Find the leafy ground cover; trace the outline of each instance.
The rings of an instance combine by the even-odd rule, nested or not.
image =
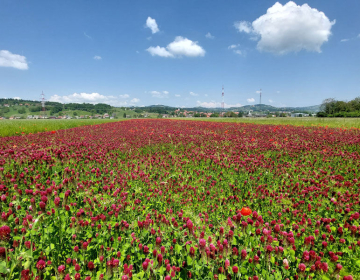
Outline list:
[[[1,194],[0,261],[0,274],[8,279],[242,279],[356,279],[360,274],[359,179],[360,131],[356,129],[336,129],[330,128],[164,120],[130,120],[27,135],[0,138],[0,190]]]
[[[94,125],[109,122],[120,121],[113,119],[114,120],[106,119],[85,119],[55,120],[45,120],[26,120],[0,120],[0,137],[9,136],[19,135],[33,133],[43,132],[55,130],[66,129],[87,125]]]

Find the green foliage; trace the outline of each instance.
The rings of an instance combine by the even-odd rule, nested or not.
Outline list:
[[[348,102],[335,100],[334,98],[329,98],[324,100],[320,108],[322,110],[316,114],[319,117],[360,117],[360,97],[358,97]]]
[[[26,119],[24,120],[0,120],[0,137],[18,135],[23,133],[25,134],[56,130],[63,129],[67,129],[75,127],[105,123],[110,122],[115,122],[119,120],[101,119],[87,119],[55,120],[30,120]]]
[[[25,114],[26,113],[26,109],[24,108],[20,108],[18,111],[19,114]]]

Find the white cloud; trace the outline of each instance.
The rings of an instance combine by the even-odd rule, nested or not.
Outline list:
[[[220,108],[222,103],[213,101],[207,102],[205,102],[197,101],[197,106],[209,108]],[[243,105],[239,103],[233,104],[229,104],[225,103],[224,106],[226,108],[236,107],[240,107],[243,106]]]
[[[255,92],[259,94],[261,93],[261,90],[257,91]]]
[[[269,100],[268,99],[269,103],[273,103],[274,101],[270,99]]]
[[[252,29],[251,23],[250,23],[246,21],[239,21],[234,23],[235,28],[238,29],[239,33],[240,32],[250,33],[253,32],[253,27]]]
[[[54,95],[50,97],[49,101],[65,103],[84,103],[82,102],[89,103],[94,103],[92,104],[99,103],[107,103],[111,101],[117,99],[113,96],[108,96],[102,95],[98,93],[74,93],[70,95],[58,96],[60,95]]]
[[[160,98],[168,98],[168,92],[166,91],[161,92],[159,91],[152,91],[149,93],[153,96],[151,97]]]
[[[177,94],[175,94],[175,97],[181,97],[181,95]]]
[[[170,92],[166,91],[163,91],[164,94],[168,94]]]
[[[232,52],[238,55],[244,55],[245,57],[245,52],[242,51],[238,49],[240,46],[240,44],[233,44],[229,46],[228,45],[228,49],[234,51]]]
[[[184,56],[191,57],[204,56],[205,54],[205,50],[195,42],[183,37],[179,36],[177,36],[174,41],[169,44],[166,48],[158,46],[154,47],[150,47],[146,50],[153,56],[170,57],[180,57]]]
[[[140,99],[136,98],[134,98],[130,100],[130,103],[136,103],[140,102]]]
[[[170,57],[174,57],[174,55],[172,54],[163,47],[157,46],[155,47],[150,47],[147,49],[145,50],[147,51],[153,56]]]
[[[340,42],[346,42],[358,39],[359,37],[360,39],[360,34],[355,37],[349,38],[348,38],[340,40]]]
[[[198,96],[198,94],[193,92],[190,92],[190,95],[194,96]]]
[[[268,9],[266,13],[251,23],[251,28],[249,23],[241,22],[235,23],[235,27],[241,32],[250,33],[259,36],[259,40],[256,47],[260,51],[265,51],[277,54],[285,54],[291,52],[297,52],[303,50],[321,52],[321,47],[323,43],[327,42],[331,34],[331,29],[336,20],[330,21],[326,15],[314,8],[311,8],[308,4],[298,5],[291,0],[287,4],[283,5],[278,2]]]
[[[114,106],[123,106],[134,105],[134,104],[139,102],[141,100],[137,98],[134,98],[128,102],[128,101],[123,100],[130,97],[128,94],[120,95],[119,96],[119,97],[109,95],[109,96],[104,95],[97,93],[72,93],[74,94],[59,96],[61,95],[54,95],[50,97],[49,101],[64,103],[89,103],[93,104],[102,103],[108,104]]]
[[[205,97],[208,97],[208,94],[204,94]]]
[[[156,33],[159,32],[159,29],[155,19],[154,19],[150,17],[148,17],[146,21],[146,27],[150,29],[151,29],[153,35],[154,34]]]
[[[19,97],[14,97],[13,99],[17,100],[21,100],[21,98]]]
[[[251,103],[255,102],[255,99],[253,98],[249,98],[248,97],[247,102]]]
[[[209,39],[213,39],[216,37],[210,34],[212,33],[209,32],[204,36]]]
[[[186,38],[180,37],[182,36],[177,36],[174,41],[167,46],[167,48],[173,55],[180,56],[186,56],[190,57],[203,56],[205,55],[205,51],[201,46],[197,45],[197,42],[194,42]]]
[[[239,44],[233,44],[229,46],[228,49],[234,49],[239,47],[241,45]]]
[[[92,58],[95,60],[101,60],[102,58],[103,57],[97,55]]]
[[[19,54],[14,54],[7,50],[0,50],[0,67],[10,67],[22,70],[26,70],[28,69],[28,65],[25,56],[17,55]]]

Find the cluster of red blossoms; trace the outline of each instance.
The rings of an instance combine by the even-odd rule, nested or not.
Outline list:
[[[19,136],[0,138],[0,207],[1,211],[0,246],[0,271],[6,279],[137,279],[245,279],[249,280],[270,279],[334,279],[349,280],[359,275],[360,243],[360,134],[358,130],[331,129],[325,128],[162,120],[132,120],[127,121]]]

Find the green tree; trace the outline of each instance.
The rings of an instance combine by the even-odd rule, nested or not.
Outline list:
[[[24,108],[20,108],[18,111],[19,114],[25,114],[26,113],[26,109]]]

